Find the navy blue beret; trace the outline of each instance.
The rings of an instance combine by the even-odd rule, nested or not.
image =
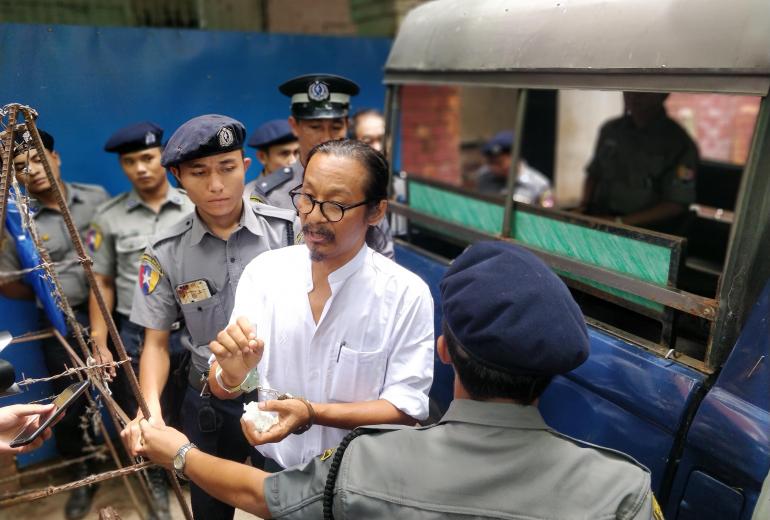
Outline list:
[[[450,330],[470,357],[488,367],[516,375],[551,375],[565,373],[581,365],[589,355],[589,342],[586,325],[581,311],[564,283],[536,256],[522,247],[500,241],[476,243],[456,258],[440,283],[444,319]]]
[[[292,132],[290,125],[286,119],[274,119],[263,124],[252,134],[247,143],[251,147],[261,149],[271,146],[296,141],[297,137]]]
[[[504,152],[511,152],[514,136],[513,130],[503,130],[494,136],[483,145],[482,152],[486,155],[497,155]]]
[[[210,114],[193,118],[186,122],[177,129],[166,144],[161,157],[161,164],[165,167],[177,166],[181,163],[195,159],[228,152],[243,148],[246,130],[242,123],[227,116],[215,114]]]
[[[279,86],[279,91],[283,94],[291,97],[291,107],[292,115],[297,119],[326,119],[347,117],[351,97],[359,94],[359,86],[351,80],[340,76],[328,74],[307,74],[289,80]]]
[[[104,151],[120,154],[124,154],[155,147],[160,147],[162,142],[163,133],[163,129],[154,123],[147,121],[143,121],[121,128],[111,135],[104,146]]]

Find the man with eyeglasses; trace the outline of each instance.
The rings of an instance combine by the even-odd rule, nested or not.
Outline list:
[[[317,146],[309,153],[303,183],[291,191],[292,201],[300,216],[305,244],[262,253],[246,267],[239,283],[229,326],[209,345],[215,357],[208,380],[215,397],[233,399],[257,387],[292,396],[258,403],[261,410],[277,413],[278,422],[265,432],[258,432],[250,421],[242,421],[244,435],[261,453],[284,468],[307,461],[340,442],[348,431],[363,424],[413,424],[428,417],[428,396],[433,374],[433,302],[428,288],[420,278],[365,245],[366,230],[383,218],[386,208],[388,165],[384,157],[366,144],[352,140],[334,140]],[[270,392],[262,391],[261,396],[271,397]]]

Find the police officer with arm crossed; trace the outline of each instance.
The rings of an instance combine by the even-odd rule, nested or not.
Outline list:
[[[161,164],[163,129],[154,123],[146,121],[132,124],[119,129],[109,137],[104,147],[105,151],[117,154],[121,168],[131,183],[133,189],[115,197],[98,208],[86,236],[86,245],[90,248],[94,273],[108,309],[116,311],[116,319],[121,337],[135,372],[139,373],[139,362],[144,328],[131,322],[129,316],[140,267],[140,258],[151,237],[175,224],[195,208],[183,191],[170,186],[165,169]],[[108,345],[108,330],[92,291],[89,302],[91,336],[103,363],[114,360]],[[165,473],[160,467],[148,470],[150,486],[157,504],[156,509],[161,518],[168,517],[168,497]],[[165,420],[175,424],[174,418],[181,404],[182,391],[177,384],[168,384],[163,392]],[[119,374],[116,381],[115,397],[131,418],[136,414],[137,404],[126,379]],[[186,351],[181,343],[181,333],[178,322],[170,337],[171,370],[178,368]],[[117,375],[114,367],[107,370],[113,378]]]
[[[208,344],[226,324],[234,303],[235,290],[245,266],[260,253],[294,243],[294,212],[250,202],[243,197],[244,175],[251,161],[243,155],[245,128],[240,122],[222,115],[206,115],[194,118],[182,125],[169,140],[162,154],[162,164],[170,169],[195,205],[195,211],[153,239],[142,257],[138,283],[131,310],[131,320],[146,329],[139,370],[140,386],[156,424],[162,424],[160,396],[169,376],[169,356],[168,345],[171,326],[181,311],[185,320],[183,343],[191,352],[188,382],[182,409],[183,430],[205,451],[224,458],[241,462],[249,455],[250,449],[241,432],[239,423],[242,405],[239,401],[223,401],[211,396],[206,381],[209,353]],[[212,498],[195,485],[191,488],[192,511],[196,518],[231,519],[233,508]],[[141,442],[138,426],[141,413],[122,433],[135,453]]]
[[[172,467],[220,498],[264,518],[300,519],[331,518],[409,518],[432,519],[461,518],[526,518],[536,520],[564,520],[578,518],[663,519],[650,488],[650,472],[626,455],[567,437],[547,427],[537,408],[537,401],[553,377],[581,366],[589,354],[589,341],[583,316],[565,285],[544,263],[523,248],[503,242],[482,242],[469,247],[448,269],[440,285],[444,322],[436,347],[441,360],[455,368],[454,399],[444,417],[435,425],[413,428],[380,425],[360,428],[349,435],[336,449],[330,449],[306,463],[272,475],[244,465],[220,461],[196,449],[184,450],[184,458],[176,455],[188,440],[175,430],[141,424],[146,440],[143,452],[157,463]]]
[[[281,93],[291,98],[291,115],[288,119],[292,131],[298,140],[300,151],[299,159],[291,165],[291,171],[284,169],[273,173],[266,179],[259,178],[247,184],[246,192],[279,207],[293,209],[290,191],[302,182],[303,175],[309,152],[314,146],[330,140],[345,138],[348,131],[348,115],[351,97],[358,94],[359,86],[354,82],[344,77],[328,74],[308,74],[288,80],[279,87]],[[389,258],[394,258],[394,250],[392,234],[387,218],[383,218],[374,226],[367,230],[367,245]],[[262,182],[268,183],[263,189]]]

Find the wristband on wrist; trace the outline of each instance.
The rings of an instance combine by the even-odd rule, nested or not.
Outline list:
[[[292,399],[298,400],[304,403],[308,410],[309,416],[308,422],[306,424],[299,427],[294,431],[292,433],[296,435],[299,435],[307,431],[312,427],[315,422],[316,415],[311,403],[306,399],[302,397],[292,396],[289,394],[285,394],[277,399],[279,400]]]
[[[226,392],[230,394],[241,392],[242,390],[241,385],[242,387],[243,382],[242,382],[236,386],[232,387],[228,386],[223,382],[222,375],[223,370],[222,370],[221,366],[217,366],[215,373],[215,378],[220,387]]]

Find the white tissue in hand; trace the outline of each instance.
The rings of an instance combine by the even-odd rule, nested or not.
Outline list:
[[[267,432],[274,425],[278,423],[278,414],[275,412],[263,411],[258,408],[258,402],[253,401],[243,405],[244,411],[242,418],[254,424],[256,430],[261,433]]]

